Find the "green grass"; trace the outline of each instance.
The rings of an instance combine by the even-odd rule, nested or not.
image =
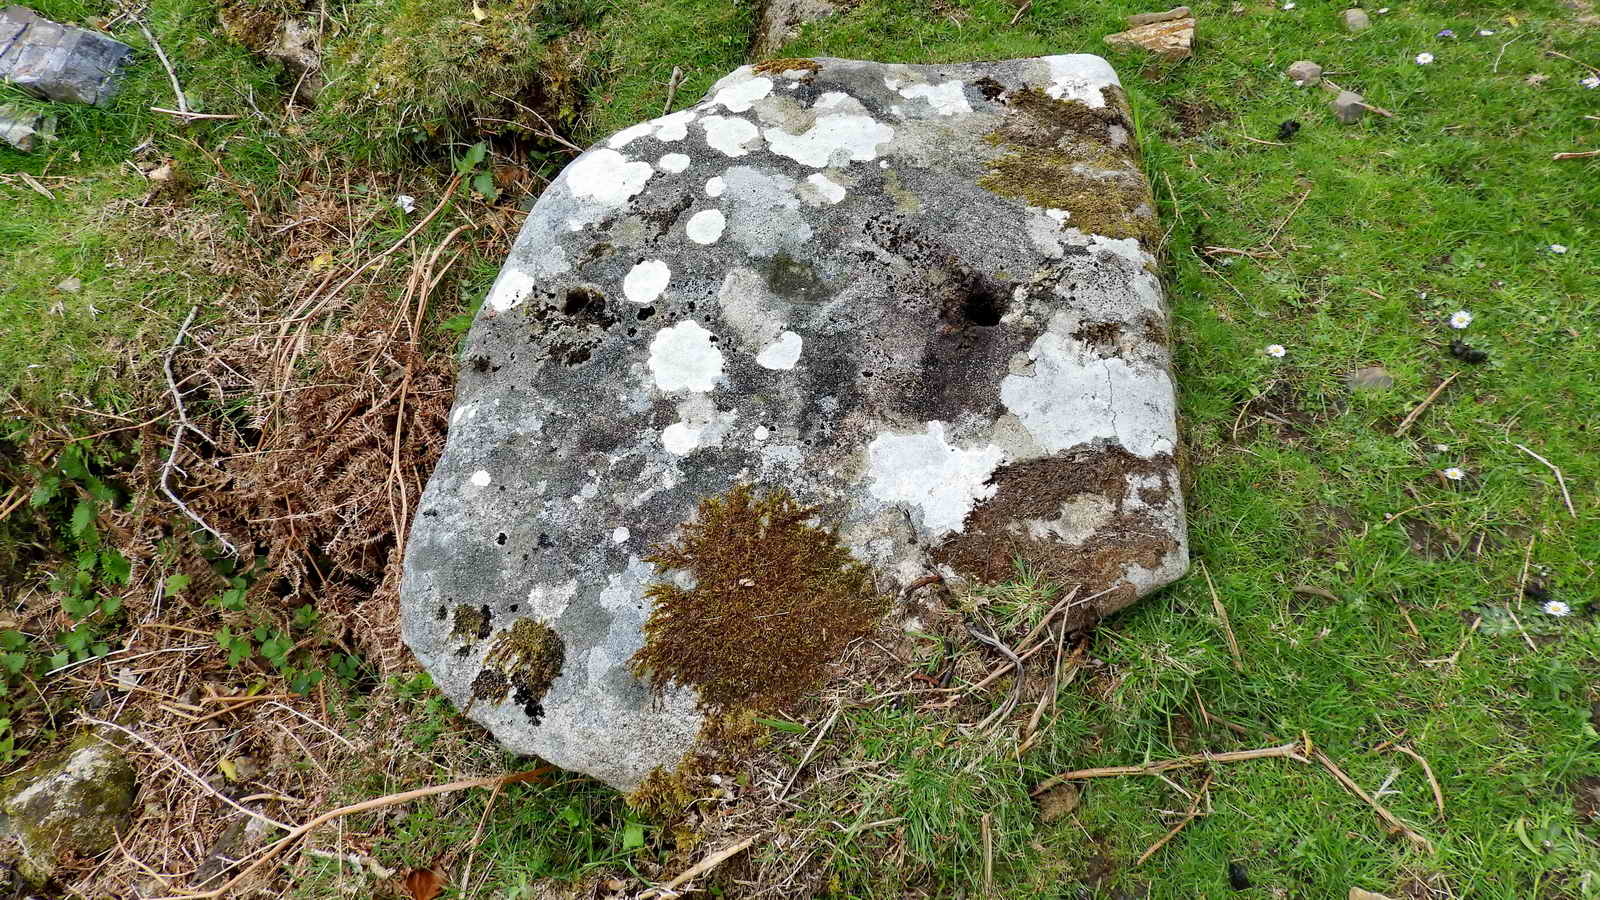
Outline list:
[[[1127,53],[1112,56],[1136,109],[1144,158],[1161,204],[1166,276],[1174,313],[1192,545],[1226,606],[1244,661],[1236,671],[1204,579],[1196,575],[1101,626],[1091,651],[1106,664],[1063,690],[1049,735],[1019,762],[1008,744],[962,737],[939,715],[863,710],[841,720],[828,742],[831,759],[879,763],[873,773],[812,796],[790,824],[821,829],[822,888],[836,896],[979,895],[983,814],[990,813],[998,895],[1119,897],[1147,885],[1150,897],[1342,897],[1352,885],[1400,896],[1414,880],[1448,886],[1452,897],[1600,898],[1597,824],[1577,820],[1569,788],[1600,771],[1592,706],[1597,697],[1600,435],[1600,160],[1551,161],[1552,152],[1596,147],[1600,94],[1577,86],[1583,69],[1547,49],[1598,64],[1593,37],[1561,2],[1398,4],[1360,36],[1342,31],[1341,4],[1304,0],[1291,12],[1266,3],[1203,3],[1196,58],[1174,67]],[[171,326],[141,311],[135,298],[151,298],[168,316],[189,302],[170,275],[127,280],[111,264],[127,254],[174,252],[102,213],[108,200],[141,197],[145,187],[120,160],[147,136],[196,174],[196,202],[240,217],[238,196],[187,138],[226,156],[236,183],[267,186],[308,145],[255,122],[195,126],[183,135],[143,108],[169,102],[164,72],[145,59],[116,107],[70,112],[60,144],[30,157],[0,149],[0,171],[78,176],[52,200],[0,185],[0,387],[118,396],[117,372],[100,367],[123,347],[159,347]],[[872,0],[806,31],[780,53],[921,62],[1099,51],[1133,4],[1036,0],[1012,27],[1015,5],[989,0]],[[596,30],[578,137],[587,140],[662,111],[673,66],[688,74],[674,104],[684,107],[743,56],[750,9],[728,1],[656,0],[608,7]],[[670,836],[635,821],[615,794],[577,780],[507,789],[487,819],[475,865],[497,897],[539,878],[618,874],[671,853]],[[1070,817],[1043,825],[1026,792],[1056,771],[1266,745],[1305,735],[1371,792],[1398,770],[1382,802],[1434,843],[1430,854],[1386,838],[1375,816],[1317,767],[1273,759],[1214,767],[1210,809],[1142,867],[1133,862],[1172,825],[1189,800],[1158,779],[1096,779]],[[252,84],[262,108],[288,88],[215,34],[203,5],[157,4],[154,24],[186,83],[213,110],[239,111],[236,90]],[[422,805],[372,851],[389,865],[419,865],[473,837],[485,798]],[[1321,89],[1295,89],[1280,70],[1306,57],[1396,116],[1337,126]],[[1532,566],[1577,613],[1557,620],[1516,595],[1530,539]],[[463,725],[435,699],[411,711],[416,752]],[[1462,308],[1476,317],[1462,336],[1492,357],[1475,367],[1451,358],[1446,317]],[[1430,761],[1446,800],[1441,820],[1418,764],[1378,746],[1404,742]],[[1350,395],[1344,375],[1381,364],[1397,381],[1391,390]],[[1452,372],[1457,378],[1403,438],[1393,428]],[[1569,515],[1551,472],[1514,445],[1527,446],[1563,469],[1578,516]],[[1256,887],[1234,894],[1225,880],[1229,861],[1243,861]],[[326,896],[338,873],[320,873],[299,886],[303,896]],[[1304,124],[1287,146],[1266,146],[1283,120]],[[1199,247],[1264,248],[1263,258],[1197,253]],[[52,287],[70,274],[84,279],[83,293],[59,299]],[[91,8],[53,0],[40,11],[73,19]],[[409,786],[352,780],[352,798]],[[483,768],[521,766],[484,749]],[[1248,732],[1207,724],[1200,706]],[[1469,477],[1448,484],[1436,473],[1452,465]],[[1299,584],[1327,590],[1337,601],[1292,591]],[[1282,361],[1261,352],[1271,342],[1289,348]],[[1433,545],[1417,551],[1406,526]],[[1192,791],[1198,774],[1172,776]]]

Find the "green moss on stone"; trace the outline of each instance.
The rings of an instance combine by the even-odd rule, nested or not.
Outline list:
[[[488,617],[483,610],[467,604],[458,604],[453,613],[451,637],[470,644],[487,636],[486,629],[489,624]]]
[[[748,708],[708,714],[696,739],[694,747],[675,768],[656,767],[626,799],[630,807],[644,815],[659,821],[668,821],[678,816],[697,798],[714,795],[725,788],[711,777],[731,777],[735,769],[770,740],[770,732],[756,721],[756,713]]]
[[[1159,235],[1152,197],[1142,178],[1122,173],[1108,173],[1107,178],[1083,173],[1081,162],[1068,154],[1057,151],[1029,150],[1009,153],[992,162],[990,174],[979,179],[979,185],[997,194],[1023,200],[1031,205],[1069,211],[1070,217],[1067,224],[1084,232],[1115,238],[1135,238],[1149,242]]]
[[[799,504],[781,490],[757,497],[749,486],[739,486],[722,496],[705,499],[677,542],[655,547],[647,557],[664,577],[646,591],[654,606],[644,628],[645,644],[630,661],[635,672],[659,688],[672,683],[696,687],[703,703],[711,709],[766,708],[790,703],[814,688],[847,644],[869,630],[886,606],[874,593],[868,569],[853,558],[832,531],[809,524],[817,510]],[[671,575],[686,570],[694,579],[694,587],[682,587]]]
[[[90,733],[81,737],[65,750],[40,761],[0,783],[0,810],[7,816],[20,845],[19,871],[28,879],[41,884],[47,881],[64,855],[94,856],[115,846],[117,829],[125,824],[136,794],[136,772],[121,750]]]
[[[565,652],[564,643],[558,634],[546,624],[530,618],[521,618],[495,639],[484,659],[483,667],[473,684],[474,699],[500,703],[510,692],[531,718],[537,720],[542,713],[540,703],[551,685],[562,672]]]

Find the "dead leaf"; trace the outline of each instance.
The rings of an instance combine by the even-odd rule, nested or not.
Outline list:
[[[310,271],[317,272],[327,268],[332,265],[334,258],[331,251],[324,251],[313,258],[310,264]]]
[[[1349,889],[1348,900],[1393,900],[1385,895],[1370,892],[1360,888],[1353,887]]]
[[[434,900],[442,891],[446,881],[439,872],[432,868],[419,868],[411,871],[405,877],[403,883],[409,897],[413,900]]]
[[[1038,797],[1041,819],[1045,823],[1052,823],[1072,813],[1079,803],[1080,795],[1076,787],[1069,783],[1061,783],[1050,789]]]

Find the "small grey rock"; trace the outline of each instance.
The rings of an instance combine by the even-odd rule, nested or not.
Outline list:
[[[1145,25],[1177,20],[1191,17],[1192,13],[1189,6],[1180,6],[1164,12],[1141,13],[1127,16],[1126,20],[1129,27],[1134,28]]]
[[[1322,67],[1317,63],[1307,60],[1301,60],[1293,63],[1285,70],[1285,74],[1301,86],[1315,86],[1321,81]]]
[[[768,0],[758,5],[759,11],[755,31],[755,41],[752,50],[756,58],[768,56],[796,36],[803,25],[828,17],[846,5],[842,0]]]
[[[1370,27],[1370,17],[1362,8],[1352,8],[1345,11],[1344,20],[1347,30],[1351,32],[1360,32]]]
[[[126,823],[133,805],[137,773],[120,748],[89,734],[61,753],[41,761],[7,780],[0,788],[0,809],[8,818],[21,850],[19,870],[27,879],[41,884],[48,881],[65,853],[92,857],[115,846],[117,833]]]
[[[1353,391],[1367,391],[1387,389],[1393,387],[1395,380],[1382,366],[1372,366],[1358,369],[1346,376],[1346,386]]]
[[[53,117],[23,109],[19,103],[0,104],[0,139],[23,152],[31,152],[42,141],[53,138],[55,129],[55,121]]]
[[[56,285],[56,289],[64,293],[75,294],[80,292],[83,285],[81,280],[74,275],[63,280]]]
[[[132,48],[103,34],[54,22],[25,7],[11,6],[0,10],[0,78],[35,96],[48,100],[105,106],[120,88],[121,69],[132,53]]]
[[[1337,120],[1344,124],[1351,124],[1361,121],[1367,111],[1363,96],[1351,91],[1341,91],[1330,105]]]

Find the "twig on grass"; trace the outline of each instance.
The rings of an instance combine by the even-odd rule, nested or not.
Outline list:
[[[1020,20],[1031,8],[1033,4],[1033,0],[1026,0],[1018,9],[1015,14],[1009,22],[1007,27],[1014,27]]]
[[[187,121],[198,120],[236,120],[244,117],[239,115],[229,114],[206,114],[176,110],[151,105],[150,111],[178,117]]]
[[[1516,41],[1526,36],[1526,33],[1515,36],[1507,41],[1502,43],[1491,70],[1492,74],[1497,74],[1499,66],[1507,48]]]
[[[993,887],[993,850],[992,813],[986,812],[981,817],[980,821],[983,844],[983,896],[988,897],[994,896]]]
[[[1562,471],[1547,459],[1523,445],[1515,444],[1518,449],[1526,453],[1550,469],[1555,475],[1561,491],[1563,499],[1570,515],[1576,520],[1576,514]]]
[[[169,77],[179,110],[178,115],[188,117],[190,113],[184,93],[173,67],[159,42],[138,16],[129,11],[128,15],[150,43],[155,53]]]
[[[1265,243],[1264,246],[1270,249],[1272,245],[1288,223],[1295,215],[1312,192],[1312,188],[1308,188],[1278,225]]]
[[[1206,565],[1201,561],[1200,567],[1209,589],[1214,609],[1220,620],[1233,660],[1235,671],[1243,672],[1242,655],[1226,610],[1220,599]]]
[[[1208,774],[1200,787],[1193,796],[1192,803],[1182,819],[1161,838],[1148,848],[1138,859],[1135,863],[1135,867],[1142,865],[1172,839],[1185,827],[1198,816],[1200,806],[1212,780],[1212,776]]]
[[[1428,840],[1396,817],[1369,795],[1323,752],[1315,750],[1312,755],[1320,763],[1351,793],[1369,805],[1388,826],[1425,850],[1431,852],[1433,848]]]
[[[189,420],[172,369],[172,362],[198,310],[198,306],[192,306],[177,333],[163,360],[163,369],[172,398],[177,421],[173,427],[172,444],[167,458],[162,464],[160,482],[162,491],[172,503],[192,521],[219,543],[230,556],[239,557],[239,551],[221,532],[211,526],[180,499],[170,486],[170,478],[181,452],[183,436],[186,431],[193,431],[198,435],[205,437]]]
[[[1600,149],[1585,151],[1561,152],[1553,154],[1553,160],[1558,160],[1580,159],[1600,157]]]
[[[684,80],[685,74],[681,66],[674,66],[669,78],[666,100],[661,114],[665,115],[670,111],[679,87]]]
[[[782,801],[786,796],[801,772],[814,754],[821,742],[829,732],[842,711],[842,705],[836,706],[832,714],[820,729],[781,791],[777,796],[777,800]]]
[[[1206,753],[1153,762],[1141,765],[1101,767],[1070,771],[1050,777],[1041,782],[1030,792],[1030,796],[1037,796],[1062,782],[1104,777],[1115,777],[1141,775],[1153,775],[1170,770],[1217,763],[1230,763],[1263,758],[1286,758],[1305,763],[1309,760],[1299,752],[1302,746],[1299,740],[1282,745],[1242,751],[1216,753]]]
[[[1453,665],[1470,641],[1472,634],[1476,632],[1483,622],[1483,616],[1477,616],[1474,620],[1462,642],[1455,652],[1448,657],[1420,661],[1425,665],[1442,664]]]
[[[672,897],[677,895],[676,888],[713,869],[730,858],[748,849],[756,841],[753,835],[729,847],[708,856],[664,885],[641,894],[640,900],[656,897]]]
[[[1392,748],[1403,753],[1418,762],[1422,767],[1433,793],[1437,808],[1439,817],[1443,818],[1445,811],[1444,799],[1441,788],[1427,760],[1414,750],[1405,745],[1395,744]]]
[[[1412,426],[1420,415],[1432,404],[1448,385],[1458,377],[1459,372],[1452,372],[1415,408],[1399,423],[1393,435],[1397,437],[1404,435]]]
[[[1576,64],[1586,69],[1591,73],[1600,77],[1600,69],[1558,51],[1552,50],[1546,50],[1547,54],[1567,60]]]

